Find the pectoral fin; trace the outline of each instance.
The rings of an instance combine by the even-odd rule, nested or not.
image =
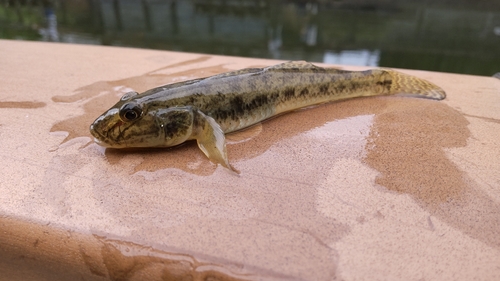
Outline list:
[[[194,131],[193,135],[197,142],[199,147],[212,162],[219,164],[237,173],[240,172],[230,165],[228,160],[224,133],[218,123],[211,117],[206,115],[202,112],[197,110],[195,116],[193,132]]]

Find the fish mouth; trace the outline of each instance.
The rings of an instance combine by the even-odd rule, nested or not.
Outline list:
[[[104,139],[104,136],[97,131],[94,125],[95,124],[91,124],[89,130],[92,136],[94,136],[94,141],[99,143],[103,141],[101,140]]]
[[[90,132],[91,134],[94,138],[94,142],[103,147],[112,148],[126,148],[127,146],[128,145],[114,141],[110,138],[108,136],[109,131],[104,132],[98,129],[97,128],[93,123],[91,126],[90,124]]]
[[[103,134],[98,130],[96,128],[93,123],[90,126],[90,132],[91,134],[94,138],[94,142],[101,146],[105,147],[109,147],[113,145],[109,143],[109,138]]]

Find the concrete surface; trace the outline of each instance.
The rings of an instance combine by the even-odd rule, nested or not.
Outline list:
[[[193,142],[171,149],[128,151],[105,150],[92,142],[88,129],[90,123],[130,88],[140,92],[159,85],[247,67],[272,65],[276,61],[109,47],[0,40],[0,157],[0,266],[0,280],[446,280],[500,280],[500,80],[494,78],[404,70],[408,73],[431,81],[445,89],[449,97],[443,101],[398,97],[365,98],[329,104],[284,115],[228,137],[228,152],[231,163],[242,173],[239,177],[209,162]]]

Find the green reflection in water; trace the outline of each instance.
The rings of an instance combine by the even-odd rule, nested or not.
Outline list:
[[[0,38],[19,38],[29,40],[51,40],[67,42],[125,46],[252,57],[274,58],[287,60],[298,59],[311,61],[361,65],[370,65],[485,75],[491,76],[500,70],[500,1],[473,0],[399,1],[390,0],[324,1],[222,0],[159,1],[153,0],[67,0],[51,1],[7,0],[0,7]],[[57,26],[51,14],[57,15]],[[57,31],[57,36],[50,32],[51,28]]]

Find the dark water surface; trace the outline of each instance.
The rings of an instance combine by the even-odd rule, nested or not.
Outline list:
[[[0,4],[0,38],[30,40],[57,41],[72,43],[125,46],[156,49],[290,60],[301,60],[352,65],[394,67],[491,76],[500,71],[500,1],[474,0],[437,0],[433,1],[391,0],[319,0],[315,1],[243,0],[187,0],[183,1],[135,0],[57,0],[52,1],[22,0],[2,0]]]

